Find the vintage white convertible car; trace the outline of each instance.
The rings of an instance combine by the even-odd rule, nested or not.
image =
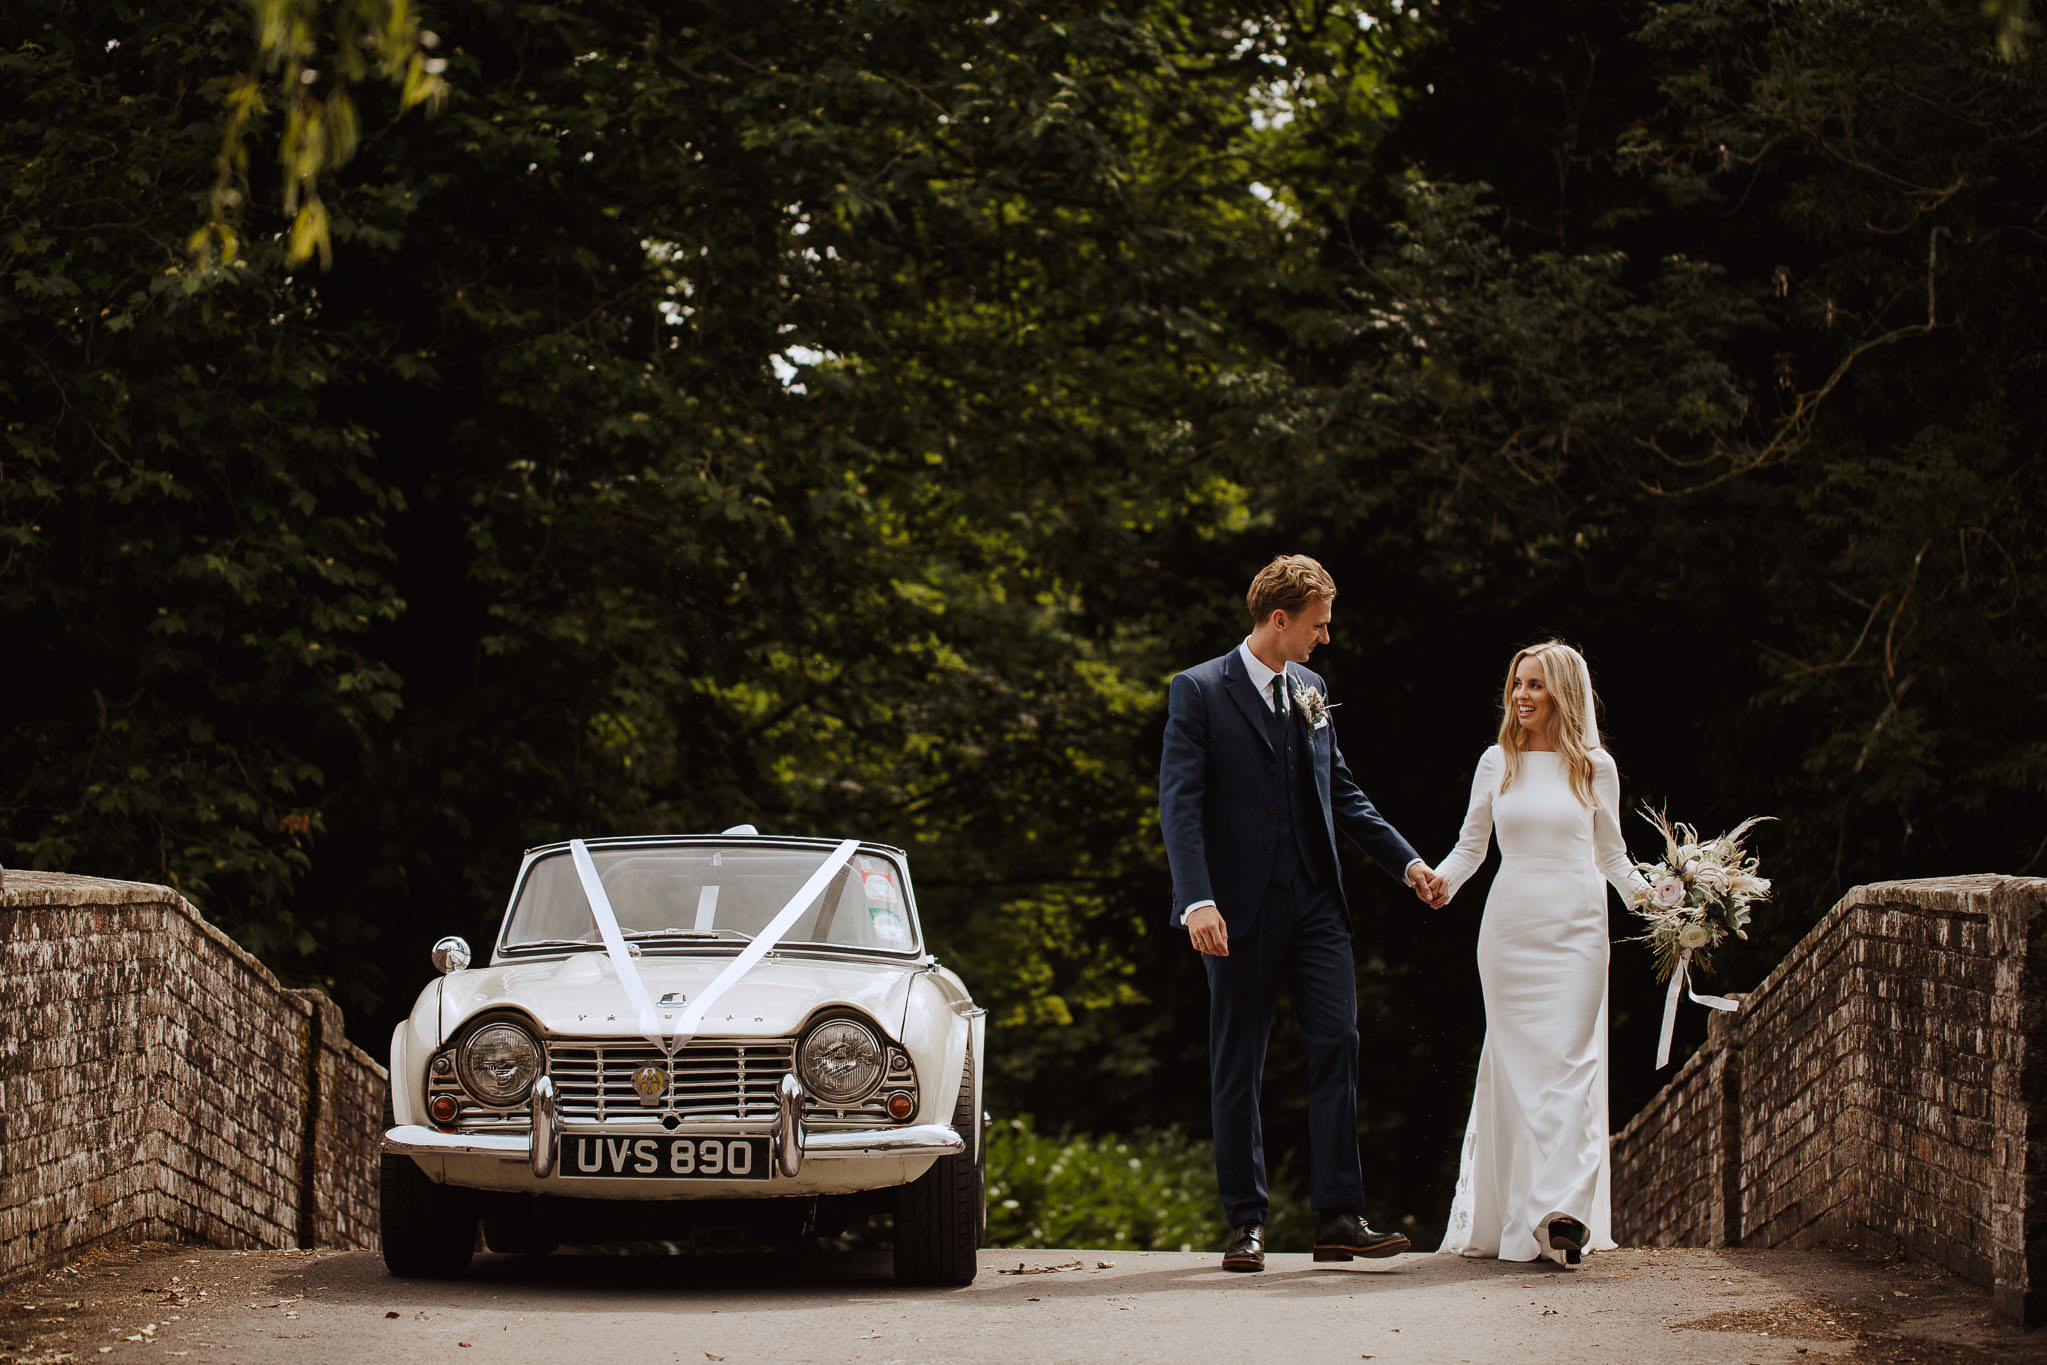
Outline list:
[[[720,835],[573,840],[527,851],[488,967],[471,967],[468,945],[446,937],[433,950],[442,978],[428,986],[391,1040],[390,1126],[382,1142],[381,1237],[385,1263],[395,1275],[457,1275],[468,1268],[479,1230],[493,1251],[547,1251],[562,1243],[835,1232],[878,1208],[893,1208],[896,1277],[912,1283],[963,1284],[972,1280],[985,1213],[982,1092],[984,1016],[959,978],[925,951],[904,853],[861,841],[765,837],[743,827]]]

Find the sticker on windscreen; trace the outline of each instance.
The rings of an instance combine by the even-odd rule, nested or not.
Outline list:
[[[881,869],[868,869],[861,872],[861,883],[866,906],[874,932],[879,939],[892,943],[908,942],[909,937],[908,926],[898,907],[899,898],[890,873]]]

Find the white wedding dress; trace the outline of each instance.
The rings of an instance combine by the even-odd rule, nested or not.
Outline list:
[[[1557,1214],[1576,1218],[1591,1232],[1586,1251],[1611,1249],[1607,995],[1609,948],[1606,883],[1628,894],[1638,883],[1618,827],[1618,774],[1604,749],[1593,751],[1595,807],[1588,808],[1574,794],[1559,754],[1525,752],[1512,787],[1501,793],[1505,756],[1497,744],[1484,752],[1474,777],[1468,811],[1456,849],[1437,866],[1454,894],[1483,863],[1496,833],[1502,860],[1485,906],[1477,950],[1487,1028],[1443,1251],[1506,1260],[1565,1259],[1547,1246],[1547,1222]]]

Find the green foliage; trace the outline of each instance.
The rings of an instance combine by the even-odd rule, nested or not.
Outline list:
[[[1173,1128],[1096,1136],[1041,1133],[1028,1115],[997,1122],[989,1131],[987,1246],[1183,1251],[1218,1249],[1224,1232],[1215,1209],[1215,1174],[1209,1145]],[[1313,1236],[1312,1215],[1293,1202],[1276,1204],[1268,1234],[1275,1249],[1301,1249]],[[1276,1187],[1287,1183],[1286,1171],[1275,1172]]]
[[[207,221],[186,243],[196,269],[235,265],[242,244],[236,226],[248,187],[250,143],[273,101],[285,114],[277,145],[278,164],[283,173],[282,207],[291,218],[286,263],[303,266],[316,252],[324,265],[332,265],[331,222],[321,191],[322,178],[346,164],[357,149],[362,131],[353,89],[372,73],[398,91],[400,108],[437,104],[445,92],[445,59],[431,55],[439,36],[422,28],[407,0],[249,0],[255,52],[247,70],[224,93],[226,111]]]
[[[1708,829],[1771,812],[1757,849],[1779,895],[1716,981],[1739,990],[1853,881],[1982,868],[2028,871],[2047,855],[2042,439],[2040,56],[2001,57],[1977,8],[1890,3],[1375,6],[1368,15],[1199,0],[991,13],[877,0],[771,7],[474,4],[406,5],[288,0],[256,9],[219,2],[169,21],[114,4],[26,0],[0,27],[0,598],[15,705],[0,737],[0,860],[172,882],[285,974],[332,987],[373,1049],[416,989],[438,932],[489,936],[520,847],[569,834],[729,826],[854,833],[910,848],[926,924],[990,1009],[997,1107],[1070,1119],[1078,1132],[1205,1125],[1204,983],[1165,912],[1153,773],[1168,678],[1237,639],[1248,573],[1282,548],[1320,554],[1344,587],[1327,672],[1352,767],[1426,854],[1447,846],[1514,646],[1559,631],[1591,654],[1627,790]],[[1468,952],[1483,880],[1435,916],[1353,861],[1365,1057],[1360,1125],[1375,1218],[1444,1206],[1481,1018]],[[1645,1094],[1656,1001],[1642,954],[1616,958],[1617,1114]],[[1299,1153],[1305,1077],[1284,1025],[1267,1074],[1272,1150]],[[414,59],[448,63],[438,117],[403,116]],[[333,245],[330,270],[303,270],[315,192]],[[1201,1147],[1162,1136],[1137,1157],[1183,1173]],[[230,254],[187,251],[209,214],[236,234]]]

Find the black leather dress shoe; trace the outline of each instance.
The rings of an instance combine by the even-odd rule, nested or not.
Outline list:
[[[1411,1243],[1404,1234],[1376,1232],[1368,1226],[1362,1216],[1354,1213],[1342,1214],[1318,1219],[1313,1256],[1314,1261],[1349,1261],[1356,1257],[1377,1258],[1391,1256],[1410,1249]]]
[[[1232,1229],[1231,1237],[1224,1254],[1221,1268],[1235,1272],[1258,1272],[1264,1270],[1266,1229],[1264,1223],[1250,1223]]]

